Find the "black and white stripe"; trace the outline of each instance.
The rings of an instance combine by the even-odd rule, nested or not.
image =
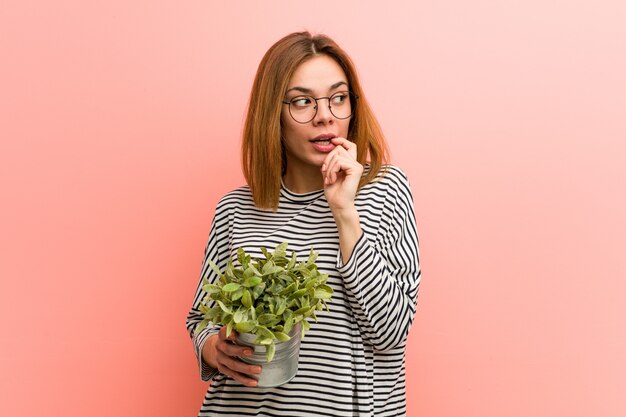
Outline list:
[[[276,388],[248,388],[208,367],[200,358],[201,347],[208,336],[217,333],[219,327],[210,325],[193,339],[202,379],[212,381],[198,416],[356,416],[401,416],[406,414],[404,354],[406,338],[414,316],[420,279],[418,242],[411,191],[405,174],[396,167],[388,166],[385,175],[366,185],[360,190],[355,200],[364,232],[346,265],[341,262],[337,229],[322,190],[304,194],[295,194],[282,186],[278,211],[274,212],[256,209],[247,186],[236,189],[222,198],[216,208],[200,276],[212,281],[216,278],[206,260],[212,260],[222,269],[240,246],[253,256],[261,256],[260,246],[270,249],[285,241],[289,242],[288,252],[295,251],[299,260],[307,258],[311,247],[319,253],[317,263],[320,271],[329,274],[328,284],[335,290],[328,312],[322,311],[302,341],[298,372],[291,382]],[[202,317],[197,307],[205,295],[199,284],[187,322],[187,328],[191,336]]]

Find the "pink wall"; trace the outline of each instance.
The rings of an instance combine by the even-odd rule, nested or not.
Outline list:
[[[215,203],[223,193],[242,183],[238,155],[242,117],[255,68],[267,47],[284,34],[304,28],[329,33],[354,56],[371,101],[388,136],[395,162],[408,172],[414,191],[424,271],[417,319],[411,334],[407,360],[410,416],[523,416],[614,417],[626,415],[626,311],[623,300],[626,289],[626,192],[626,3],[622,1],[463,1],[409,2],[401,7],[356,1],[278,2],[173,1],[77,1],[35,2],[8,0],[0,13],[0,280],[0,416],[193,416],[198,408],[206,385],[199,383],[191,346],[184,328]]]

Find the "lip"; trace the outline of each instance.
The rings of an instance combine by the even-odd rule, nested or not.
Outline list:
[[[329,134],[322,134],[310,140],[311,141],[328,140],[337,137],[335,134],[327,133]]]
[[[329,141],[338,136],[332,134],[322,134],[309,141],[313,146],[313,148],[319,152],[324,153],[328,153],[332,151],[336,145]],[[320,142],[323,141],[327,141],[329,142],[325,144]]]

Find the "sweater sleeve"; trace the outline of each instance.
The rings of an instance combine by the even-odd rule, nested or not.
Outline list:
[[[419,250],[412,196],[406,175],[395,167],[387,175],[384,181],[388,188],[379,227],[376,237],[363,232],[346,264],[342,264],[340,253],[337,259],[337,268],[343,278],[349,303],[358,323],[363,338],[380,351],[392,349],[399,346],[405,341],[414,317],[421,274],[419,264]]]
[[[208,381],[218,374],[218,370],[208,365],[202,358],[202,350],[205,343],[210,336],[218,333],[222,326],[210,323],[203,329],[196,334],[196,328],[203,319],[203,314],[198,308],[208,294],[203,290],[203,279],[206,278],[209,282],[213,283],[219,278],[210,267],[208,261],[211,260],[217,264],[220,270],[224,268],[228,254],[228,238],[222,235],[227,234],[228,224],[228,216],[224,214],[223,204],[220,202],[211,226],[208,241],[205,248],[200,277],[191,308],[186,319],[186,328],[192,340],[198,363],[201,380]]]

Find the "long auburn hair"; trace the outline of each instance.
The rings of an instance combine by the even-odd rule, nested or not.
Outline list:
[[[388,161],[389,151],[381,129],[363,93],[355,67],[350,58],[333,40],[324,35],[312,35],[307,31],[289,34],[278,41],[266,52],[259,65],[252,88],[244,127],[242,145],[242,163],[243,173],[258,208],[277,210],[282,176],[286,165],[286,158],[281,138],[281,114],[283,107],[282,102],[292,75],[300,64],[315,56],[326,55],[332,58],[340,65],[347,77],[350,90],[359,98],[352,104],[354,111],[349,124],[348,139],[357,145],[357,161],[362,164],[369,163],[370,169],[366,171],[360,181],[359,188],[375,178],[380,170]]]

